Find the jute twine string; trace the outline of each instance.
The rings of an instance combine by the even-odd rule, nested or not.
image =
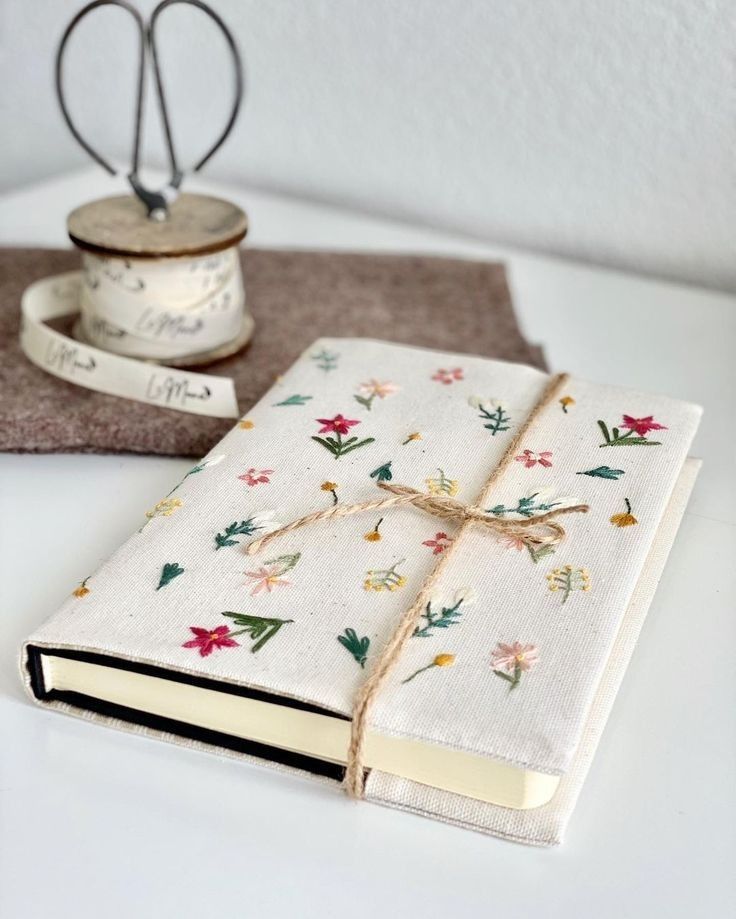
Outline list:
[[[559,374],[551,379],[534,408],[511,440],[499,463],[486,479],[475,504],[468,505],[447,496],[428,495],[407,486],[380,483],[379,487],[392,496],[352,505],[339,505],[304,516],[248,544],[245,551],[250,555],[257,553],[270,541],[284,534],[313,523],[372,510],[384,510],[391,507],[408,505],[418,508],[435,517],[458,522],[460,526],[454,537],[424,581],[413,603],[403,614],[393,634],[384,647],[354,701],[350,741],[344,784],[346,792],[353,798],[362,798],[365,778],[363,762],[368,721],[371,709],[389,675],[400,658],[404,645],[412,635],[437,581],[459,544],[462,536],[473,526],[481,526],[499,535],[517,538],[535,548],[560,543],[566,532],[555,518],[572,513],[585,513],[589,509],[587,504],[563,507],[524,520],[507,520],[490,516],[481,506],[487,503],[490,493],[516,455],[520,445],[534,423],[568,381],[568,374]]]

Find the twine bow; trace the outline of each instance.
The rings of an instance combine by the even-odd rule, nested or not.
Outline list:
[[[519,520],[494,517],[480,506],[466,504],[448,496],[426,494],[406,485],[379,483],[378,487],[392,495],[391,497],[349,505],[338,505],[306,515],[248,544],[245,550],[247,554],[252,555],[260,551],[270,541],[286,533],[317,522],[374,510],[384,510],[394,506],[410,505],[438,518],[458,523],[474,523],[499,535],[519,539],[532,548],[557,545],[564,537],[565,529],[554,519],[565,514],[587,512],[588,505],[578,505],[556,508],[539,515]]]
[[[312,523],[371,510],[380,510],[395,506],[411,505],[435,517],[459,523],[459,528],[452,543],[441,555],[422,585],[412,604],[402,615],[393,633],[373,663],[370,674],[358,691],[353,706],[350,743],[348,748],[344,787],[350,797],[362,798],[365,780],[364,753],[370,711],[381,689],[401,655],[403,647],[413,634],[417,622],[443,569],[457,547],[464,532],[477,524],[496,534],[520,539],[529,547],[556,545],[564,538],[565,530],[555,519],[566,514],[588,512],[587,504],[555,508],[545,513],[520,520],[497,518],[485,511],[482,506],[513,459],[521,443],[539,416],[554,399],[569,378],[565,373],[551,378],[531,412],[510,441],[498,465],[491,471],[480,492],[476,504],[469,505],[445,495],[428,495],[408,486],[380,483],[379,487],[392,496],[358,504],[338,505],[306,515],[250,543],[245,550],[249,556],[259,551],[270,541],[286,533]]]

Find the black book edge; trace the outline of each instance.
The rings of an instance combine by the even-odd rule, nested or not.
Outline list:
[[[36,699],[42,702],[60,701],[76,708],[170,734],[279,764],[341,782],[344,776],[345,766],[299,753],[134,709],[74,691],[47,688],[43,677],[42,656],[65,658],[138,673],[228,694],[349,721],[348,717],[309,703],[260,690],[124,659],[93,652],[39,647],[30,644],[27,648],[27,667],[32,691]]]

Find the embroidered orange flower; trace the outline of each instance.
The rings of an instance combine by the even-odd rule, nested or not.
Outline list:
[[[333,500],[333,504],[337,505],[338,501],[337,491],[338,485],[336,482],[326,481],[321,484],[320,488],[324,491],[332,494]]]
[[[239,422],[238,427],[244,430],[250,430],[255,427],[255,423],[248,419],[244,419]]]
[[[631,505],[629,499],[625,497],[626,512],[615,514],[610,518],[610,522],[614,525],[621,528],[638,524],[638,519],[631,513]]]
[[[566,395],[559,399],[559,403],[561,404],[563,412],[566,413],[568,412],[568,407],[575,404],[575,400],[572,396]]]
[[[373,530],[369,531],[368,533],[364,534],[363,538],[367,541],[373,542],[376,541],[380,541],[382,537],[379,531],[379,528],[384,518],[380,518]]]
[[[414,432],[409,434],[407,438],[402,443],[403,446],[411,442],[421,440],[423,436],[418,432]]]
[[[86,585],[90,577],[86,577],[81,583],[73,592],[73,596],[78,598],[82,598],[90,593],[90,589]]]

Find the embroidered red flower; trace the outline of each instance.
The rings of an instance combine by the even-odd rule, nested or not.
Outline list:
[[[539,453],[526,449],[522,453],[516,456],[514,460],[524,463],[525,468],[532,468],[538,464],[544,467],[548,468],[552,466],[551,458],[553,454],[551,451],[544,451]]]
[[[229,637],[230,633],[230,627],[223,625],[212,629],[208,629],[196,627],[190,627],[190,630],[196,637],[184,643],[181,647],[188,648],[198,648],[200,656],[205,657],[211,654],[213,649],[239,646],[238,642]]]
[[[623,416],[622,427],[632,430],[639,436],[644,436],[651,431],[658,430],[667,430],[666,427],[654,421],[653,416],[647,416],[643,418],[637,418],[624,414]]]
[[[348,434],[351,427],[358,425],[361,421],[346,419],[342,414],[338,414],[331,419],[320,418],[316,419],[323,426],[318,433],[336,433],[342,435]]]
[[[456,381],[460,381],[464,379],[462,368],[455,368],[449,369],[440,368],[431,378],[432,380],[440,382],[445,385],[449,385]]]
[[[257,484],[270,482],[269,476],[275,472],[271,469],[256,470],[253,466],[246,472],[236,478],[243,481],[249,486],[256,486]]]
[[[445,532],[436,532],[434,539],[423,541],[422,545],[432,548],[434,555],[440,554],[447,549],[453,540]]]

